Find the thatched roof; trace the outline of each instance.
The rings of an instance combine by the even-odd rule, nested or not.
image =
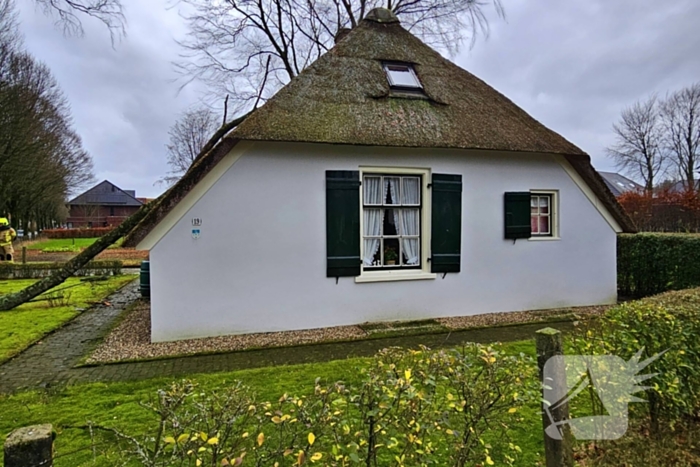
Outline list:
[[[635,227],[590,163],[590,159],[581,149],[541,124],[507,98],[478,78],[446,59],[403,28],[390,11],[378,9],[372,12],[354,29],[342,37],[332,49],[296,77],[265,104],[250,115],[215,148],[195,163],[182,180],[164,195],[156,207],[125,241],[125,245],[135,246],[239,140],[275,141],[428,148],[454,148],[508,151],[523,153],[547,153],[563,155],[589,185],[626,232],[635,232]],[[422,95],[391,90],[382,62],[411,63],[423,87]]]
[[[427,148],[431,147],[498,150],[568,154],[585,154],[582,150],[538,122],[507,98],[481,80],[443,57],[402,27],[399,22],[381,22],[365,19],[328,52],[293,80],[235,130],[231,135],[237,139],[310,142]],[[391,90],[381,62],[400,62],[412,64],[423,86],[425,96],[396,97]]]

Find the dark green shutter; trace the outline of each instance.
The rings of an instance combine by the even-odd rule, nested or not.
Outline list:
[[[360,180],[358,171],[326,171],[326,182],[327,272],[327,277],[336,277],[359,276],[361,272],[360,247]]]
[[[431,272],[436,273],[455,273],[460,272],[461,256],[462,192],[462,175],[433,174],[431,187],[432,199]]]
[[[505,192],[505,239],[512,239],[531,238],[531,225],[530,202],[531,196],[529,192]]]

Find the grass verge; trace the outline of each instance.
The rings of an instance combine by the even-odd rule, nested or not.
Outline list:
[[[28,242],[23,246],[26,246],[28,250],[41,250],[47,252],[74,251],[78,251],[91,245],[96,242],[99,238],[96,237],[92,238],[77,238],[55,239],[46,239],[33,242]],[[123,240],[122,238],[108,248],[119,248]],[[20,243],[19,247],[20,251],[22,246]]]
[[[108,296],[128,283],[134,280],[134,276],[115,276],[103,281],[81,281],[81,278],[70,278],[64,283],[40,296],[33,302],[27,303],[13,310],[0,313],[0,364],[28,347],[49,333],[62,326],[72,319],[84,309]],[[0,295],[16,292],[36,282],[36,280],[2,280],[0,284]]]
[[[96,383],[63,388],[47,392],[31,391],[8,396],[0,396],[0,443],[14,428],[41,423],[52,423],[57,433],[55,466],[112,466],[118,461],[112,445],[97,445],[93,454],[89,429],[83,428],[89,421],[105,426],[116,428],[134,435],[146,434],[146,430],[156,426],[154,415],[138,404],[156,396],[157,390],[167,385],[172,379],[156,378],[137,382],[119,383]],[[359,369],[368,363],[368,358],[353,358],[328,362],[255,369],[224,373],[190,376],[203,392],[241,381],[255,392],[259,401],[276,401],[282,394],[307,395],[312,393],[316,378],[329,382],[341,380],[348,384],[359,382]],[[521,447],[523,453],[517,465],[537,466],[542,460],[541,420],[536,402],[517,414],[508,435]],[[510,354],[525,353],[534,356],[534,341],[520,341],[502,345],[502,349]]]

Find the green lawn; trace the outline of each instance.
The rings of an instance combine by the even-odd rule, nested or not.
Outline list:
[[[27,245],[28,250],[58,251],[62,250],[69,251],[73,250],[78,251],[82,248],[86,248],[96,242],[99,238],[78,238],[72,239],[47,239],[36,242],[32,242]],[[122,238],[113,245],[109,248],[116,248],[120,246],[122,242]],[[19,246],[21,250],[21,244]]]
[[[116,276],[105,281],[95,282],[81,282],[79,278],[71,278],[63,284],[39,297],[39,299],[54,295],[63,288],[64,299],[52,302],[46,301],[30,302],[10,311],[0,313],[0,362],[7,360],[41,338],[49,332],[59,327],[76,316],[79,312],[75,308],[87,308],[92,303],[100,300],[109,295],[134,279],[134,276]],[[36,280],[2,280],[0,284],[0,295],[18,291],[32,284]]]
[[[105,466],[117,464],[112,445],[101,445],[96,447],[97,456],[94,461],[88,429],[82,428],[89,421],[137,435],[155,427],[153,415],[138,404],[154,397],[157,390],[165,386],[171,380],[162,378],[130,383],[92,384],[75,386],[48,393],[29,391],[10,396],[0,396],[0,443],[14,428],[41,423],[52,423],[57,432],[56,447],[56,466]],[[340,380],[350,384],[359,379],[359,368],[367,363],[368,359],[356,358],[330,362],[281,367],[273,367],[216,374],[191,376],[198,384],[202,391],[219,388],[238,380],[252,388],[258,395],[258,401],[276,401],[283,393],[300,396],[312,393],[316,377],[328,382]],[[537,402],[533,401],[531,405],[514,415],[514,420],[509,433],[513,441],[521,447],[523,452],[516,465],[529,466],[542,465],[542,423],[538,411]],[[504,345],[508,353],[516,354],[522,351],[534,356],[534,342],[527,341]]]

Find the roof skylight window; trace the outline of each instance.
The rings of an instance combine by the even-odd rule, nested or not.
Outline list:
[[[385,63],[384,68],[389,82],[392,87],[404,89],[422,89],[422,86],[412,66],[405,64],[397,64]]]

